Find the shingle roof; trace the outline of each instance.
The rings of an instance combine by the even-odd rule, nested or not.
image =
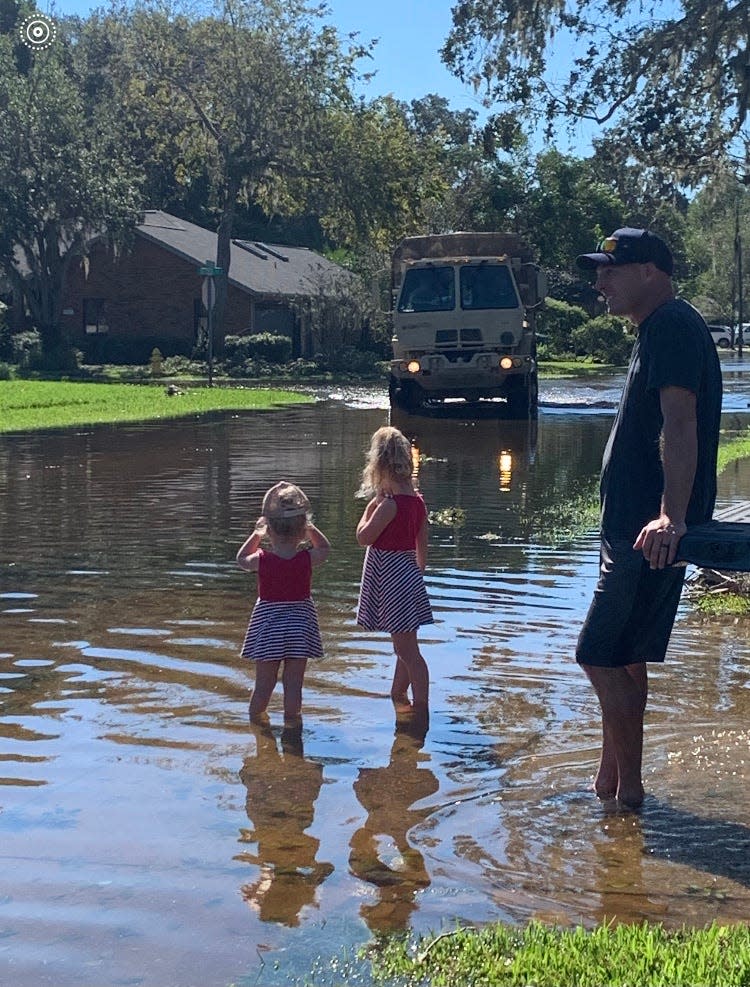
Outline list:
[[[240,289],[256,295],[275,296],[298,296],[321,292],[326,295],[337,282],[344,285],[350,283],[353,276],[344,269],[308,248],[234,239],[231,245],[229,282]],[[217,234],[162,211],[146,211],[143,222],[136,227],[140,235],[198,266],[216,261]]]

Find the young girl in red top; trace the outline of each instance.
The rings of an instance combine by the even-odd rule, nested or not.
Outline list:
[[[331,548],[328,540],[311,521],[309,500],[298,486],[282,481],[267,491],[263,501],[262,512],[252,533],[237,552],[236,561],[243,570],[258,573],[258,596],[248,626],[241,654],[255,661],[255,687],[252,693],[249,708],[250,719],[255,720],[265,712],[276,684],[282,661],[284,666],[282,676],[285,724],[293,725],[300,720],[302,685],[308,658],[322,658],[323,652],[316,610],[311,595],[311,570],[325,561]],[[264,536],[270,543],[271,551],[260,547]],[[311,548],[301,548],[303,541],[309,541]]]
[[[423,498],[414,488],[412,480],[413,467],[411,446],[408,439],[396,428],[388,426],[378,429],[373,435],[362,480],[361,492],[371,496],[357,527],[357,542],[366,547],[356,623],[368,629],[389,631],[397,660],[390,694],[397,711],[428,712],[429,672],[417,642],[417,630],[421,625],[432,623],[433,618],[423,576],[427,556],[428,526],[427,512]],[[411,686],[411,703],[407,693]]]

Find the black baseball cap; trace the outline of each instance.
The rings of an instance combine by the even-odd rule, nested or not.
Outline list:
[[[610,236],[600,241],[596,252],[579,255],[576,259],[577,265],[583,269],[589,270],[605,264],[617,265],[653,262],[658,269],[671,276],[674,265],[672,253],[663,239],[649,230],[626,227],[617,230]]]

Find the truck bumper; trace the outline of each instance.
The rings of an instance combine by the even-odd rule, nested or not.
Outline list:
[[[423,392],[426,399],[440,399],[453,397],[474,400],[484,397],[501,397],[536,371],[536,362],[530,357],[509,357],[513,364],[507,369],[500,368],[498,354],[494,353],[474,354],[469,362],[451,362],[441,355],[426,355],[410,361],[394,360],[391,364],[392,381],[398,386],[409,384],[415,385]]]

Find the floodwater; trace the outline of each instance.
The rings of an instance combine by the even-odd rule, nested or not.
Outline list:
[[[0,982],[18,987],[179,987],[336,982],[332,963],[379,932],[408,929],[424,932],[497,920],[520,924],[532,917],[561,924],[656,920],[671,926],[747,919],[750,909],[750,657],[746,621],[702,619],[682,604],[667,665],[653,670],[645,753],[647,799],[640,815],[613,814],[589,792],[600,737],[596,704],[571,654],[597,575],[597,536],[579,510],[594,486],[621,379],[543,384],[538,424],[418,417],[397,420],[419,448],[419,482],[434,518],[427,580],[437,622],[420,633],[432,680],[431,721],[426,736],[396,728],[388,693],[393,662],[387,638],[355,627],[354,613],[362,554],[352,535],[364,503],[354,497],[370,434],[389,418],[385,393],[360,389],[325,393],[311,407],[156,424],[0,437]],[[312,498],[317,522],[334,543],[330,561],[315,573],[315,593],[328,657],[307,668],[302,738],[282,733],[279,696],[272,701],[270,731],[251,729],[246,718],[250,671],[238,656],[255,582],[233,565],[234,554],[256,517],[264,490],[281,477],[298,481]],[[727,430],[749,423],[747,365],[724,355]],[[720,476],[719,507],[750,496],[750,465],[745,461]]]

